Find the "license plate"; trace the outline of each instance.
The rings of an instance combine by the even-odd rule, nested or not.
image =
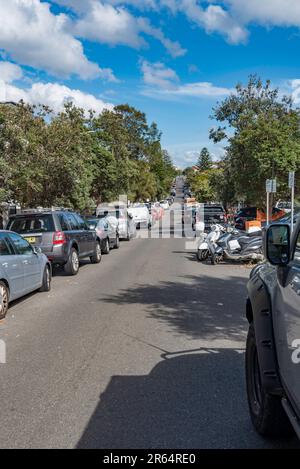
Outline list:
[[[36,237],[26,237],[23,239],[27,240],[30,244],[35,244],[36,241]]]

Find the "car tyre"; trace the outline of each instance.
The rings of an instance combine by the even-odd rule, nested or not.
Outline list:
[[[119,249],[120,247],[120,239],[118,233],[116,236],[116,241],[114,247],[114,249]]]
[[[96,245],[95,251],[94,255],[90,257],[90,260],[92,264],[99,264],[101,262],[102,256],[101,247],[99,242],[97,242]]]
[[[74,248],[72,248],[70,252],[68,260],[64,267],[65,272],[69,275],[73,275],[74,276],[78,274],[79,268],[79,258],[77,250]]]
[[[245,362],[246,368],[246,379],[247,395],[250,414],[252,422],[257,432],[263,436],[268,437],[289,437],[293,435],[293,429],[289,420],[281,404],[281,397],[269,394],[263,387],[261,380],[255,334],[254,325],[250,324],[247,340]]]
[[[110,253],[110,243],[108,238],[107,237],[104,244],[103,253],[107,255],[108,254]]]
[[[49,292],[51,289],[51,269],[49,265],[46,265],[44,269],[42,285],[39,291],[42,292]]]
[[[0,320],[5,318],[8,310],[9,298],[9,289],[6,284],[2,281],[0,281]]]

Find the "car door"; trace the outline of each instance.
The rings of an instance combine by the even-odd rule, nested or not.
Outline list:
[[[75,214],[69,212],[65,212],[65,214],[69,227],[70,225],[69,237],[77,243],[79,251],[79,256],[80,258],[85,257],[86,254],[85,237],[80,229],[80,225],[78,220],[76,219]]]
[[[41,264],[39,256],[35,254],[32,246],[23,238],[19,235],[15,233],[9,233],[8,236],[12,243],[23,265],[24,269],[24,293],[29,292],[34,290],[41,286],[41,278],[42,274],[41,269]]]
[[[277,285],[275,297],[273,302],[275,310],[273,311],[277,349],[280,372],[282,379],[296,404],[297,408],[300,408],[300,230],[298,224],[298,230],[291,263],[277,272]]]
[[[24,294],[24,266],[20,257],[15,250],[13,245],[8,238],[7,233],[0,233],[0,267],[6,278],[9,284],[10,292],[10,299],[16,299]]]
[[[86,222],[82,219],[80,215],[76,214],[74,214],[75,219],[76,218],[80,231],[82,232],[81,235],[84,246],[84,251],[86,255],[94,254],[95,250],[95,236],[94,231],[90,230],[88,227]]]

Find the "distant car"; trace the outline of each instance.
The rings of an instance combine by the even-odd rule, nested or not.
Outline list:
[[[0,232],[0,319],[3,319],[7,314],[9,302],[13,301],[38,289],[43,292],[50,291],[51,287],[51,277],[52,275],[51,264],[45,255],[40,252],[40,250],[32,247],[29,242],[16,233],[2,230]]]
[[[209,231],[212,225],[217,224],[227,224],[227,217],[224,208],[221,204],[200,204],[196,211],[195,229],[197,233],[198,232]]]
[[[119,235],[118,228],[113,225],[107,218],[89,218],[85,220],[91,230],[95,230],[98,239],[100,239],[101,252],[105,254],[109,254],[110,249],[119,249],[120,245],[120,239]]]
[[[256,207],[245,207],[238,212],[235,217],[235,226],[237,229],[244,230],[246,221],[252,221],[257,220],[263,223],[266,222],[267,218],[265,211]],[[271,216],[270,217],[270,222],[276,221],[285,215],[285,211],[278,209],[280,208],[273,207]]]
[[[110,206],[106,207],[101,207],[97,209],[97,217],[102,218],[107,218],[113,226],[118,228],[119,235],[121,240],[129,241],[136,236],[136,226],[128,210],[124,207],[113,207]]]
[[[160,206],[159,202],[156,202],[152,204],[151,208],[151,212],[153,221],[157,221],[161,220],[164,214],[164,211],[162,207]]]
[[[279,200],[276,204],[276,206],[275,207],[279,209],[284,211],[286,213],[290,213],[292,208],[292,205],[290,201],[285,201]]]
[[[152,224],[152,218],[148,208],[146,205],[141,203],[142,204],[135,204],[131,207],[128,210],[133,219],[133,220],[138,228],[145,227],[149,229],[151,228]]]
[[[63,266],[67,274],[72,275],[76,275],[79,270],[79,263],[81,259],[90,258],[92,263],[99,263],[101,259],[101,254],[100,241],[97,237],[95,232],[90,231],[84,220],[78,214],[74,212],[59,210],[52,211],[47,209],[46,211],[27,211],[10,217],[8,222],[7,229],[16,232],[29,242],[32,246],[40,248],[42,252],[46,255],[53,265]]]
[[[160,202],[160,206],[165,210],[169,210],[170,206],[168,200],[161,200]]]

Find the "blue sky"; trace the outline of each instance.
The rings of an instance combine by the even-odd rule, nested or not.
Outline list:
[[[208,131],[215,124],[209,118],[213,106],[230,94],[237,82],[246,82],[250,73],[257,73],[264,79],[269,79],[284,92],[293,94],[296,104],[300,101],[300,78],[299,61],[300,35],[300,0],[180,0],[51,0],[0,0],[0,17],[2,26],[0,32],[0,101],[23,99],[32,103],[45,102],[57,112],[68,99],[87,109],[92,107],[100,112],[103,108],[126,102],[146,112],[149,121],[155,120],[163,133],[163,146],[170,151],[176,164],[183,167],[196,162],[197,154],[203,146],[208,146],[217,159],[222,153],[222,147],[213,145],[208,138]]]

